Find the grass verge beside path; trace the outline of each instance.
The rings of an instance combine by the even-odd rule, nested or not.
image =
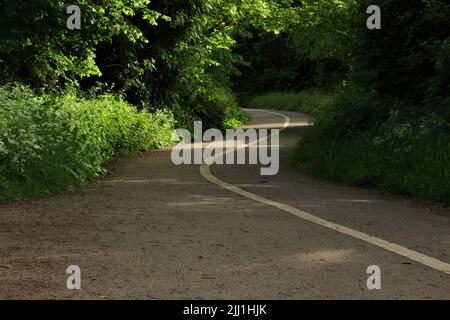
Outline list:
[[[243,104],[247,107],[257,109],[267,109],[280,110],[293,111],[302,113],[306,113],[313,116],[320,116],[325,111],[327,107],[333,100],[333,94],[323,92],[314,90],[306,90],[301,92],[271,92],[261,95],[252,96],[244,99]]]
[[[23,85],[0,87],[0,201],[16,200],[27,196],[65,190],[82,185],[105,174],[107,164],[115,159],[141,151],[167,146],[171,143],[174,121],[171,112],[159,111],[155,113],[139,110],[118,98],[111,95],[105,95],[92,98],[79,98],[73,95],[59,96],[53,95],[37,96]]]
[[[315,126],[308,128],[298,145],[292,157],[294,164],[304,171],[322,178],[339,181],[352,185],[375,188],[389,193],[407,195],[445,205],[450,205],[450,125],[448,120],[437,118],[432,115],[410,116],[406,110],[414,109],[403,104],[388,103],[368,94],[349,92],[330,94],[312,90],[294,93],[273,92],[244,99],[245,105],[250,108],[286,110],[310,114],[316,118]]]

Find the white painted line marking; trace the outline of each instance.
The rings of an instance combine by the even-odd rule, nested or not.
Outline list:
[[[219,179],[212,174],[210,170],[210,165],[204,164],[200,166],[200,172],[203,177],[209,181],[230,191],[250,199],[276,208],[292,214],[299,218],[335,231],[368,243],[412,260],[426,266],[450,275],[450,264],[441,261],[423,254],[399,245],[341,225],[328,221],[291,206],[262,197],[225,182]],[[285,118],[285,122],[280,130],[281,131],[285,129],[289,126],[289,118],[283,115],[273,112],[261,111],[279,115]]]

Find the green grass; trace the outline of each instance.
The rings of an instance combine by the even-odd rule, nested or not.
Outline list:
[[[314,90],[307,90],[300,92],[272,92],[261,95],[252,96],[243,100],[246,107],[258,109],[266,109],[283,110],[300,112],[309,114],[313,116],[319,116],[326,110],[328,105],[333,102],[334,95],[330,93]]]
[[[64,190],[87,183],[88,181],[102,177],[106,172],[106,165],[117,158],[137,152],[165,146],[171,143],[174,121],[172,115],[167,112],[150,113],[146,111],[139,112],[132,106],[114,96],[106,95],[93,98],[78,98],[74,95],[58,96],[37,96],[30,90],[25,87],[19,85],[0,88],[0,201],[19,199],[31,195]]]
[[[299,143],[292,157],[294,164],[304,171],[323,178],[342,182],[352,185],[374,188],[390,193],[407,195],[441,204],[450,205],[450,126],[447,120],[424,114],[419,117],[409,115],[405,110],[414,109],[396,102],[390,103],[370,94],[352,91],[330,94],[318,91],[310,90],[298,93],[275,92],[251,97],[245,100],[245,105],[251,108],[286,110],[306,113],[316,117],[316,125],[307,129],[306,133]],[[393,112],[397,109],[403,112]],[[390,112],[391,116],[385,117]]]
[[[412,137],[407,141],[408,149],[400,148],[396,149],[391,143],[381,143],[376,142],[380,136],[380,132],[374,131],[342,136],[335,136],[321,132],[312,128],[300,142],[293,156],[293,162],[302,170],[326,179],[341,181],[347,184],[375,188],[389,193],[407,195],[448,205],[450,204],[450,141],[448,133],[442,132],[432,136]]]

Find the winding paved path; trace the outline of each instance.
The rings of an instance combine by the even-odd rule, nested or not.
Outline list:
[[[28,199],[12,204],[0,205],[0,298],[207,298],[216,299],[389,298],[439,298],[450,299],[450,274],[446,273],[450,262],[450,210],[431,208],[426,204],[399,197],[386,196],[376,192],[323,181],[304,175],[290,165],[289,155],[309,121],[307,116],[290,112],[268,112],[249,110],[251,117],[250,127],[281,128],[289,117],[289,126],[280,134],[280,174],[273,176],[259,176],[259,166],[239,165],[215,165],[211,167],[194,165],[174,166],[170,159],[170,150],[154,151],[120,161],[111,170],[115,173],[102,182],[71,192]],[[82,272],[82,291],[66,290],[66,267],[73,264],[79,265]],[[381,268],[382,290],[368,290],[366,286],[366,268],[376,264]]]

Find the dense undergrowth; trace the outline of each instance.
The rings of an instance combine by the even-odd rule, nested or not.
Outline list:
[[[450,123],[430,112],[413,117],[410,111],[418,109],[399,102],[388,101],[353,90],[345,90],[339,93],[328,94],[316,91],[307,90],[299,93],[286,92],[275,92],[252,97],[246,100],[246,106],[256,108],[286,110],[306,113],[315,116],[315,126],[308,128],[305,135],[299,143],[293,155],[293,162],[304,171],[326,179],[342,181],[348,184],[375,188],[390,193],[409,195],[443,204],[450,205]],[[388,117],[383,111],[389,107]]]
[[[135,107],[111,95],[104,95],[93,98],[80,98],[73,94],[61,95],[36,95],[29,89],[20,85],[0,87],[0,146],[0,200],[9,200],[40,193],[63,190],[75,186],[81,185],[106,173],[106,165],[119,157],[150,149],[170,145],[174,123],[173,115],[167,111],[149,112],[145,110],[138,112]]]

